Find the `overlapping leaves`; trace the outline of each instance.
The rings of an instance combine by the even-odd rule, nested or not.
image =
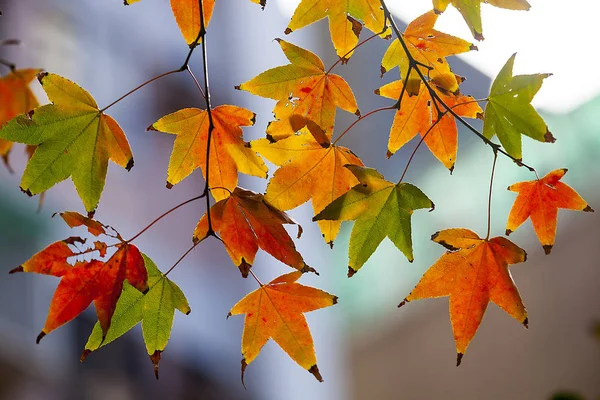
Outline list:
[[[126,136],[115,120],[101,111],[92,97],[84,90],[71,81],[54,74],[44,73],[37,76],[52,104],[36,108],[27,114],[17,116],[0,129],[0,138],[37,147],[26,168],[21,181],[21,189],[31,195],[41,193],[70,176],[88,213],[93,213],[97,207],[105,182],[109,159],[129,171],[133,165],[133,157]]]
[[[278,101],[273,112],[276,120],[270,123],[267,129],[267,133],[271,140],[280,140],[290,136],[307,126],[317,142],[323,145],[329,144],[332,134],[335,121],[336,107],[352,113],[360,115],[356,101],[351,89],[345,80],[338,75],[325,71],[325,67],[319,57],[308,51],[283,40],[277,39],[282,49],[291,64],[270,69],[237,87],[259,96],[270,98]]]
[[[358,43],[358,39],[363,25],[374,33],[381,33],[382,38],[390,36],[390,30],[385,25],[385,19],[380,0],[353,0],[347,1],[325,0],[302,0],[296,9],[285,32],[287,34],[327,17],[329,21],[330,35],[338,56],[347,60],[352,56],[354,48]]]

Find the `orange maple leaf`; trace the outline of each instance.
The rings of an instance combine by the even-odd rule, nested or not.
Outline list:
[[[302,276],[302,272],[296,271],[279,277],[242,298],[230,311],[228,317],[232,315],[245,314],[244,328],[242,338],[242,383],[246,366],[255,359],[264,345],[271,338],[297,363],[315,376],[318,380],[322,381],[316,362],[313,340],[303,313],[331,306],[337,303],[337,297],[318,289],[301,285],[295,282]]]
[[[431,68],[431,71],[421,70],[424,74],[429,76],[437,85],[451,92],[457,91],[459,83],[450,68],[445,58],[454,55],[478,49],[472,43],[445,33],[433,29],[438,16],[434,11],[430,11],[417,18],[408,25],[403,36],[411,56],[418,62]],[[398,66],[400,70],[401,79],[406,82],[408,93],[415,95],[419,93],[419,87],[421,83],[421,78],[414,69],[408,77],[409,59],[404,48],[397,38],[391,43],[383,57],[381,65],[382,74]]]
[[[242,126],[250,126],[254,124],[255,114],[246,109],[230,105],[222,105],[211,110],[214,126],[211,138],[209,187],[214,188],[211,192],[217,201],[227,197],[230,191],[234,191],[238,181],[238,171],[246,174],[266,178],[267,168],[263,161],[242,139]],[[148,129],[177,135],[168,168],[167,188],[178,183],[198,168],[202,168],[202,173],[206,178],[208,131],[209,133],[209,120],[207,111],[194,108],[186,108],[163,117],[152,125]]]
[[[527,313],[517,289],[508,270],[509,265],[526,261],[526,252],[504,237],[497,237],[490,239],[482,239],[475,233],[467,229],[447,229],[434,234],[431,239],[449,249],[423,276],[420,281],[399,307],[412,300],[450,296],[450,315],[457,353],[457,364],[458,366],[468,346],[477,331],[489,302],[493,302],[526,327],[528,323]]]
[[[95,236],[98,236],[107,232],[105,230],[106,226],[99,222],[95,220],[84,216],[76,212],[70,211],[58,213],[61,217],[70,228],[78,227],[83,226],[87,227],[89,233]]]
[[[303,272],[313,271],[315,270],[307,265],[295,247],[294,243],[283,226],[283,224],[298,224],[285,213],[276,209],[264,200],[263,195],[237,187],[233,192],[231,196],[216,203],[210,210],[212,228],[215,232],[219,233],[227,251],[235,265],[240,269],[243,277],[247,277],[259,247],[284,263]],[[199,242],[208,236],[208,218],[206,213],[200,220],[194,232],[194,241]],[[302,229],[298,226],[300,235]]]
[[[425,136],[424,142],[436,158],[450,170],[454,169],[458,147],[458,131],[455,117],[448,113],[444,114],[439,122],[429,131],[431,127],[435,124],[438,117],[436,108],[432,104],[433,100],[426,86],[422,84],[417,95],[409,95],[407,91],[402,99],[400,107],[396,112],[390,132],[388,144],[388,158],[417,135]],[[432,85],[433,90],[437,93],[447,106],[452,108],[460,117],[477,118],[482,115],[483,111],[473,97],[447,92]],[[394,81],[375,91],[377,95],[397,100],[402,92],[403,86],[402,81]]]
[[[265,199],[279,210],[288,210],[297,207],[311,199],[313,209],[316,214],[320,212],[329,204],[348,191],[359,182],[352,172],[343,166],[348,164],[362,166],[362,161],[350,150],[344,147],[332,145],[324,147],[317,142],[314,137],[305,131],[301,134],[290,137],[271,144],[267,139],[261,139],[251,142],[251,147],[274,164],[281,166],[274,174],[267,187]],[[339,232],[341,221],[332,221],[325,220],[317,221],[325,241],[331,245]]]
[[[97,260],[86,262],[78,262],[72,265],[67,261],[81,254],[73,251],[69,246],[78,243],[82,244],[86,241],[78,237],[73,237],[53,243],[17,268],[13,269],[10,273],[21,272],[29,272],[62,277],[51,302],[46,322],[36,341],[39,342],[47,334],[73,319],[81,313],[94,301],[96,311],[103,334],[106,335],[118,300],[122,292],[124,279],[128,281],[132,286],[142,292],[146,291],[148,277],[142,256],[135,246],[125,243],[118,246],[119,248],[108,261],[104,262]]]
[[[323,63],[319,57],[313,53],[283,40],[277,39],[290,64],[269,69],[235,88],[263,97],[279,100],[273,111],[276,120],[270,123],[267,129],[268,137],[274,141],[283,139],[292,135],[307,126],[317,141],[323,145],[329,144],[333,131],[337,107],[349,112],[360,115],[354,94],[346,81],[338,75],[326,71]]]
[[[37,69],[25,69],[23,70],[16,70],[7,75],[0,78],[0,127],[17,115],[24,114],[40,105],[29,87],[29,85],[41,70]],[[8,160],[8,156],[13,145],[13,142],[4,139],[0,139],[0,154],[9,170],[10,166]],[[32,155],[32,148],[27,149]]]
[[[508,236],[530,217],[537,236],[543,247],[546,254],[550,253],[555,241],[558,209],[562,208],[580,211],[590,212],[594,211],[578,193],[560,180],[566,173],[568,169],[558,169],[549,173],[541,179],[516,183],[508,187],[508,190],[519,193],[510,211],[506,228],[506,232]]]

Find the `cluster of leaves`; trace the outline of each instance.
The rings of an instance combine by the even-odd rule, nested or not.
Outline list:
[[[193,231],[193,248],[211,236],[221,242],[244,278],[252,274],[260,286],[233,307],[228,315],[246,315],[242,343],[242,374],[271,337],[296,362],[320,380],[313,342],[303,313],[334,305],[338,297],[297,283],[304,272],[316,272],[298,252],[284,225],[298,225],[286,212],[310,200],[325,243],[332,245],[343,221],[355,221],[350,235],[348,277],[359,271],[387,236],[411,263],[413,259],[411,217],[416,209],[434,209],[434,202],[415,185],[402,181],[413,157],[422,142],[450,172],[456,163],[459,123],[490,146],[495,160],[500,153],[535,173],[535,180],[513,184],[508,189],[518,193],[506,226],[507,236],[530,217],[538,237],[547,254],[555,243],[557,209],[594,211],[575,191],[561,181],[567,169],[556,169],[540,179],[534,168],[522,162],[521,136],[525,135],[540,142],[555,142],[544,121],[530,104],[548,74],[513,75],[514,54],[496,76],[487,99],[477,100],[459,91],[463,78],[453,73],[447,57],[478,49],[472,42],[435,30],[437,19],[451,2],[462,13],[476,40],[482,40],[480,0],[433,0],[433,9],[411,22],[401,34],[383,0],[302,0],[285,31],[285,35],[328,17],[332,42],[340,59],[328,69],[316,54],[281,39],[276,39],[290,64],[271,68],[235,88],[276,101],[273,120],[266,128],[266,138],[245,142],[242,128],[255,124],[254,112],[232,105],[211,106],[206,48],[207,31],[215,0],[170,0],[175,19],[190,50],[183,66],[153,78],[101,109],[89,93],[64,77],[36,70],[20,70],[0,59],[12,71],[0,79],[0,152],[6,161],[13,142],[25,143],[31,156],[21,180],[21,189],[30,196],[44,192],[70,176],[88,214],[69,212],[59,214],[70,227],[86,226],[91,235],[112,239],[113,243],[97,240],[86,248],[84,239],[75,236],[52,244],[12,271],[34,272],[61,277],[40,338],[79,315],[93,300],[99,317],[81,358],[115,340],[141,321],[144,339],[157,376],[160,357],[169,339],[175,308],[187,315],[191,310],[180,288],[166,277],[179,261],[164,273],[131,243],[151,226],[125,241],[117,231],[93,219],[104,188],[109,160],[128,170],[133,167],[133,156],[124,132],[105,111],[139,88],[170,74],[187,71],[203,93],[206,109],[186,108],[158,119],[147,129],[176,135],[167,173],[167,188],[173,187],[200,168],[206,183],[204,193],[167,211],[161,218],[192,200],[206,199],[207,211]],[[527,327],[528,315],[507,266],[526,261],[526,251],[504,237],[490,238],[489,216],[487,237],[483,238],[467,228],[444,229],[431,237],[447,249],[400,305],[416,299],[448,296],[459,364],[491,300]],[[367,167],[353,151],[336,143],[357,123],[374,113],[393,109],[387,158],[418,136],[419,140],[399,182],[391,182],[374,169]],[[374,38],[393,39],[381,60],[382,75],[398,66],[400,79],[375,90],[378,95],[395,100],[390,106],[361,114],[351,87],[343,77],[331,72],[337,66],[348,62],[356,50]],[[295,270],[263,284],[254,273],[253,263],[259,248]],[[267,167],[263,158],[277,166],[263,194],[238,187],[238,173],[267,178]],[[200,86],[188,64],[197,46],[204,51],[204,89]],[[358,119],[335,137],[335,120],[337,108],[356,115]],[[28,86],[35,75],[52,103],[40,107]],[[530,8],[526,0],[486,0],[493,6],[524,10]],[[482,119],[483,131],[476,130],[466,119]],[[359,43],[362,27],[374,33]]]

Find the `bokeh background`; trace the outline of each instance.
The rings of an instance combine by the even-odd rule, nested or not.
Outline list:
[[[189,298],[192,314],[176,316],[172,337],[161,362],[161,379],[156,381],[137,328],[79,364],[79,356],[94,322],[93,310],[35,344],[57,281],[54,277],[22,275],[0,277],[0,399],[259,399],[263,400],[424,399],[549,399],[557,391],[572,391],[590,400],[600,395],[600,346],[591,331],[600,314],[600,226],[597,214],[560,211],[557,241],[551,255],[545,257],[529,222],[510,237],[528,252],[528,262],[511,269],[530,315],[529,331],[491,304],[460,368],[455,368],[455,351],[445,299],[429,300],[395,308],[444,250],[428,239],[433,232],[450,227],[466,227],[482,233],[486,228],[487,189],[493,153],[470,133],[461,130],[458,161],[453,176],[423,148],[409,170],[407,180],[419,186],[437,205],[434,213],[416,212],[413,217],[415,262],[411,265],[387,239],[356,277],[346,278],[347,249],[351,223],[345,223],[332,251],[321,239],[308,204],[290,212],[304,227],[304,236],[296,244],[308,262],[320,271],[321,277],[307,276],[301,281],[339,295],[339,305],[307,315],[325,382],[321,384],[295,364],[271,341],[246,372],[246,391],[239,380],[242,317],[224,319],[231,306],[257,286],[253,280],[243,280],[217,241],[199,246],[171,275]],[[579,0],[569,3],[533,0],[531,12],[510,12],[482,5],[485,41],[478,44],[480,52],[450,60],[455,72],[468,78],[461,91],[484,99],[493,77],[512,53],[518,51],[515,73],[554,72],[535,99],[557,141],[553,146],[524,139],[524,159],[542,174],[557,168],[570,168],[564,179],[596,209],[600,208],[600,83],[591,72],[600,59],[593,47],[598,34],[595,28],[600,5],[596,0]],[[150,77],[180,66],[187,52],[166,0],[147,0],[125,8],[120,0],[0,0],[0,39],[19,38],[23,45],[0,48],[0,57],[16,62],[19,67],[40,67],[78,82],[104,106]],[[184,107],[203,107],[203,101],[190,78],[184,73],[161,79],[110,109],[127,134],[137,162],[130,173],[111,165],[97,218],[130,237],[167,209],[200,193],[204,184],[198,171],[171,190],[165,189],[166,169],[174,138],[144,129],[163,115]],[[273,66],[288,63],[274,39],[281,36],[297,0],[270,0],[265,10],[245,0],[219,0],[208,35],[210,78],[214,104],[236,104],[257,112],[257,125],[244,131],[246,140],[262,137],[275,102],[233,90],[234,86]],[[69,179],[49,191],[41,213],[36,213],[38,200],[28,198],[18,190],[19,175],[27,160],[18,145],[11,156],[16,175],[0,167],[0,276],[52,242],[70,234],[61,221],[49,217],[58,210],[84,211]],[[192,229],[204,211],[203,204],[193,203],[167,217],[135,242],[165,271],[190,246]],[[389,179],[397,181],[416,142],[412,142],[387,161],[384,156],[392,114],[379,113],[358,124],[342,141],[369,165],[379,169]],[[373,94],[373,90],[399,76],[392,71],[381,79],[378,64],[389,42],[375,39],[356,52],[349,64],[335,69],[351,83],[363,113],[391,103]],[[530,173],[501,157],[498,162],[493,205],[492,234],[501,236],[514,195],[504,189],[513,182],[531,179]],[[288,39],[319,54],[327,66],[336,61],[325,20],[290,35]],[[391,1],[390,5],[401,26],[431,8],[429,0]],[[450,9],[440,19],[440,29],[469,39],[469,33],[456,10]],[[264,281],[287,271],[286,267],[259,253],[254,268]],[[241,185],[261,192],[264,181],[242,176]],[[356,118],[339,111],[338,133]],[[195,53],[190,66],[201,75],[201,51]],[[45,102],[43,91],[34,83],[38,97]]]

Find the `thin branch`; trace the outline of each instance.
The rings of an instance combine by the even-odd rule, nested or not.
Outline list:
[[[393,30],[402,46],[409,60],[409,69],[412,65],[430,94],[433,100],[437,102],[459,121],[469,130],[481,139],[492,148],[494,152],[498,152],[511,159],[519,166],[527,168],[528,170],[537,174],[536,169],[522,162],[522,160],[515,158],[502,149],[500,145],[496,144],[486,137],[463,118],[455,112],[452,108],[448,106],[434,90],[428,80],[418,66],[422,66],[430,71],[431,67],[417,61],[412,55],[409,50],[402,34],[399,30],[384,0],[380,0],[383,9],[385,14],[389,20]]]
[[[204,19],[203,0],[198,0],[199,2],[201,27],[197,38],[202,38],[203,64],[204,86],[204,96],[206,103],[206,107],[209,123],[207,141],[205,175],[205,183],[204,194],[206,198],[207,219],[208,225],[208,235],[214,235],[210,210],[210,197],[208,197],[210,176],[210,153],[212,134],[214,129],[214,125],[211,107],[211,102],[209,84],[208,62],[206,40],[206,29]]]
[[[413,151],[407,163],[398,183],[402,182],[408,170],[417,151],[428,135],[441,120],[441,118],[439,118],[431,125],[427,131],[421,138],[417,145]],[[444,113],[443,117],[446,113]]]
[[[190,199],[183,202],[179,204],[167,211],[162,214],[154,220],[137,234],[129,240],[124,241],[125,243],[129,243],[135,240],[149,229],[160,220],[181,207],[187,204],[202,198],[206,196],[206,193],[203,194]]]
[[[489,239],[491,230],[491,215],[492,195],[492,191],[496,164],[498,153],[497,151],[494,151],[494,158],[492,167],[491,174],[489,189],[488,205],[487,224],[487,234],[485,239],[486,241]]]
[[[384,24],[384,28],[381,32],[372,34],[372,35],[360,42],[355,46],[348,51],[341,57],[339,57],[337,61],[325,72],[326,75],[330,73],[337,65],[341,63],[343,64],[348,61],[345,57],[347,56],[360,47],[374,38],[383,34],[387,29],[387,24]]]
[[[349,131],[359,122],[372,115],[378,112],[386,110],[391,110],[396,109],[396,105],[385,107],[375,109],[363,115],[356,120],[346,128],[346,130],[341,133],[332,144],[332,146],[336,145],[337,142]]]

